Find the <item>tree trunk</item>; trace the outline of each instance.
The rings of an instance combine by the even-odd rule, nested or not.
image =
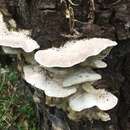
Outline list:
[[[107,38],[118,42],[118,46],[114,47],[109,55],[105,59],[108,65],[107,69],[97,70],[96,71],[103,75],[103,79],[96,83],[96,88],[106,88],[110,90],[115,92],[119,99],[119,102],[117,107],[107,112],[111,115],[111,121],[106,122],[98,121],[94,121],[92,122],[85,118],[75,121],[70,120],[67,116],[67,112],[62,110],[55,107],[50,107],[45,104],[46,97],[43,92],[36,89],[32,88],[32,95],[39,98],[41,100],[39,102],[35,101],[36,105],[38,125],[39,130],[130,130],[130,94],[129,96],[130,88],[130,37],[130,0],[113,0],[109,1],[105,0],[72,0],[9,0],[0,0],[0,8],[3,9],[7,8],[11,15],[11,17],[15,20],[17,24],[17,28],[28,29],[32,29],[32,38],[36,40],[40,46],[40,49],[45,49],[53,46],[58,47],[65,43],[66,41],[74,39],[79,39],[96,37]]]

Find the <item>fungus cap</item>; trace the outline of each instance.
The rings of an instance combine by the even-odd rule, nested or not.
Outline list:
[[[80,69],[73,72],[72,72],[64,78],[63,82],[63,86],[66,87],[74,85],[79,84],[86,82],[91,82],[101,79],[101,75],[96,73],[90,69],[88,68],[86,69]]]
[[[85,39],[81,40],[69,41],[62,47],[58,48],[53,48],[55,47],[48,49],[44,50],[40,50],[35,53],[35,59],[39,64],[44,66],[47,67],[71,67],[84,61],[89,57],[92,56],[97,55],[102,51],[107,48],[110,47],[117,45],[117,43],[108,39],[100,38],[94,38],[90,39]]]
[[[64,69],[62,68],[52,68],[44,67],[44,69],[45,69],[49,72],[54,74],[55,75],[64,76],[68,74],[73,71],[73,68]]]
[[[0,46],[2,46],[14,48],[20,48],[24,50],[26,52],[32,52],[34,50],[39,48],[39,46],[36,41],[35,41],[24,34],[19,32],[9,32],[6,34],[0,35]]]
[[[87,61],[81,63],[80,66],[86,67],[97,68],[106,68],[107,66],[107,65],[104,61],[96,59],[92,59],[90,56],[89,60],[85,60]]]
[[[96,113],[98,114],[97,115],[100,120],[101,118],[101,121],[106,121],[104,122],[111,120],[111,118],[109,114],[105,112],[101,111]]]
[[[82,94],[77,94],[69,98],[69,106],[70,106],[72,110],[77,111],[82,111],[82,110],[90,108],[96,106],[96,98],[93,94],[87,93],[80,93]]]
[[[98,90],[97,91],[97,107],[102,110],[109,110],[115,107],[118,101],[118,98],[114,95],[112,93],[108,92],[103,89],[102,90],[100,89]]]
[[[9,54],[16,55],[22,52],[21,51],[21,50],[16,49],[8,47],[3,46],[2,49],[5,54]]]
[[[111,93],[106,91],[103,89],[95,90],[97,89],[91,89],[91,92],[87,93],[82,93],[75,96],[75,95],[71,97],[70,96],[69,103],[70,107],[74,110],[77,111],[81,111],[81,110],[96,106],[101,110],[105,110],[103,111],[109,110],[115,107],[118,101],[117,97],[112,94]]]
[[[40,47],[35,40],[32,39],[28,36],[26,35],[29,35],[25,33],[25,31],[18,32],[12,31],[8,31],[8,29],[3,19],[3,16],[1,12],[0,13],[0,46],[2,46],[14,48],[20,48],[24,50],[26,52],[32,52],[34,50],[39,48]]]
[[[55,81],[52,79],[48,79],[48,77],[46,75],[45,71],[38,66],[34,66],[28,65],[29,66],[24,66],[23,71],[24,69],[24,78],[26,81],[27,82],[33,86],[40,89],[44,91],[47,96],[54,97],[60,97],[58,98],[66,97],[76,92],[76,88],[62,88],[62,86],[58,83],[58,79],[57,81]]]

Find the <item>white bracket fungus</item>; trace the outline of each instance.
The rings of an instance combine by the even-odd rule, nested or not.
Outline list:
[[[69,105],[70,105],[69,109],[65,109],[70,111],[70,107],[74,111],[79,111],[96,106],[98,110],[107,110],[111,109],[116,106],[118,101],[117,97],[112,94],[113,93],[108,92],[104,89],[95,89],[92,85],[92,83],[102,78],[101,75],[95,72],[90,68],[103,68],[107,67],[107,64],[101,60],[110,52],[111,47],[117,45],[117,43],[108,39],[100,38],[95,38],[78,40],[74,40],[66,42],[64,46],[59,48],[52,48],[44,50],[39,50],[34,54],[33,50],[40,48],[37,42],[30,37],[30,31],[21,30],[17,32],[15,31],[9,31],[4,21],[2,13],[0,11],[0,46],[2,46],[3,50],[6,54],[17,54],[22,53],[24,57],[24,61],[32,65],[22,66],[24,74],[23,77],[25,81],[35,87],[44,91],[47,96],[59,98],[70,97],[65,99],[68,101],[69,99]],[[104,112],[96,112],[96,114],[93,114],[96,118],[101,120],[106,121],[110,120],[110,116]],[[13,21],[9,21],[13,28],[17,28],[16,27],[15,21],[11,20]],[[34,97],[35,102],[39,102],[38,98]],[[78,90],[76,87],[80,84],[81,86]],[[72,67],[76,64],[80,64],[74,68]],[[44,69],[37,65],[38,62]],[[71,66],[72,68],[67,68]],[[24,53],[21,51],[24,50]],[[58,67],[60,68],[53,68]],[[61,100],[58,101],[62,102]],[[76,91],[79,90],[79,92]],[[89,118],[89,113],[88,116]]]
[[[0,37],[0,46],[2,46],[14,48],[20,48],[24,50],[26,52],[32,52],[34,50],[39,48],[39,46],[36,41],[35,41],[24,34],[19,32],[8,32],[5,34],[1,34]]]
[[[74,85],[79,84],[86,82],[93,82],[98,80],[101,79],[101,75],[98,74],[91,70],[92,69],[86,68],[88,69],[84,68],[86,69],[81,69],[74,71],[68,75],[67,74],[63,81],[63,86],[66,87]]]
[[[100,111],[101,112],[98,112],[96,113],[98,118],[102,120],[100,121],[106,121],[104,122],[111,120],[110,115],[108,113]]]
[[[68,117],[72,120],[77,120],[77,121],[82,118],[86,118],[90,121],[96,120],[107,121],[111,120],[111,118],[109,114],[96,108],[90,108],[92,109],[87,109],[83,111],[80,112],[72,111],[69,112]]]
[[[44,67],[44,69],[45,69],[51,73],[52,73],[57,76],[64,76],[68,74],[69,73],[73,72],[74,69],[72,68],[65,68],[67,69],[59,68],[52,68]]]
[[[0,14],[0,46],[2,46],[14,48],[20,48],[24,50],[26,52],[32,52],[34,50],[39,48],[39,46],[36,41],[32,39],[28,36],[22,32],[8,31],[7,27],[6,26],[6,25],[3,20],[3,16],[1,12]]]
[[[46,75],[45,71],[43,71],[40,67],[36,66],[27,65],[29,66],[24,66],[23,71],[24,69],[24,78],[26,81],[27,82],[33,86],[42,90],[44,90],[45,94],[48,96],[53,97],[57,97],[61,98],[69,96],[72,94],[74,94],[76,92],[76,88],[63,88],[61,84],[57,81],[59,80],[55,81],[53,79],[49,79]]]
[[[70,96],[69,103],[69,104],[72,109],[72,110],[77,111],[82,111],[84,109],[90,108],[96,106],[101,110],[109,110],[116,106],[116,105],[118,101],[117,97],[112,94],[113,93],[108,92],[103,89],[99,89],[89,88],[88,89],[89,92],[87,93],[83,93],[77,94],[71,97]]]
[[[4,33],[8,32],[8,30],[5,23],[4,24],[3,15],[0,11],[0,35]]]
[[[47,67],[71,67],[84,61],[88,58],[88,57],[97,55],[105,49],[109,47],[111,47],[117,45],[117,43],[108,39],[100,38],[94,38],[90,39],[87,39],[72,41],[67,42],[63,47],[57,48],[52,48],[44,50],[40,50],[35,53],[35,59],[39,64],[44,66]]]
[[[84,63],[83,61],[80,65],[83,67],[87,67],[96,68],[106,68],[107,66],[107,64],[101,60],[95,59],[90,58],[89,60],[87,59]]]
[[[15,55],[19,54],[21,50],[16,49],[8,47],[3,46],[2,49],[5,54],[10,54]]]

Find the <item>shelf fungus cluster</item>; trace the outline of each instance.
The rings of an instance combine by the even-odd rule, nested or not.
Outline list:
[[[26,82],[39,89],[44,91],[46,97],[46,103],[51,106],[55,106],[64,110],[68,111],[68,117],[75,120],[75,117],[81,115],[85,116],[90,119],[99,119],[103,121],[107,121],[110,120],[110,116],[105,111],[109,110],[115,107],[118,101],[117,97],[113,94],[104,89],[98,89],[94,88],[93,83],[96,81],[101,79],[102,77],[101,75],[94,71],[96,68],[101,69],[107,67],[107,64],[103,60],[109,53],[112,47],[117,45],[117,43],[108,39],[100,38],[96,38],[76,40],[68,41],[62,46],[58,48],[53,47],[48,49],[42,50],[37,50],[40,48],[37,42],[30,37],[29,37],[28,33],[24,33],[23,31],[9,31],[4,23],[2,14],[0,14],[0,46],[2,46],[5,53],[8,54],[19,54],[19,53],[25,57],[26,62],[24,62],[23,69],[24,74],[23,77]],[[81,114],[85,111],[85,115]]]

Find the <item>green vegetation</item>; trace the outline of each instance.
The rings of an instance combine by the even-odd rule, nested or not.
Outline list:
[[[36,130],[36,126],[35,128],[36,123],[35,119],[34,106],[31,96],[28,95],[25,88],[21,86],[20,82],[18,79],[17,72],[12,69],[7,68],[1,68],[0,66],[0,130]]]

